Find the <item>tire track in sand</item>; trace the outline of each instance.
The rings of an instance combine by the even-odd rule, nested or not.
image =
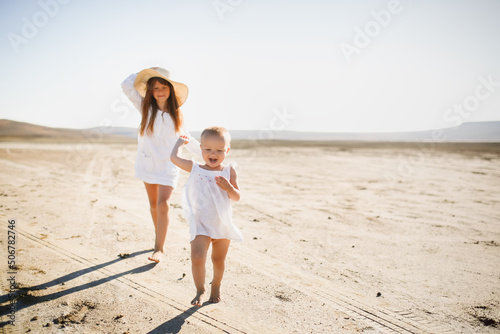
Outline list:
[[[288,264],[284,264],[268,255],[234,245],[233,260],[277,282],[283,283],[315,299],[351,316],[362,323],[369,323],[383,333],[447,333],[451,331],[436,324],[434,318],[422,318],[406,311],[391,311],[366,305],[352,296],[348,296],[339,291],[338,287],[331,282],[319,276]],[[161,303],[181,312],[186,310],[184,299],[184,295],[167,296],[154,288],[145,285],[127,276],[122,276],[113,280],[120,283],[141,294],[146,298],[154,302]],[[81,266],[96,266],[100,265],[95,257],[90,254],[81,253],[77,254],[40,238],[19,228],[17,228],[19,235]],[[217,315],[217,319],[201,309],[190,317],[223,332],[234,333],[245,333],[247,324],[241,323],[235,319],[226,319],[221,315]],[[85,186],[85,193],[90,194],[98,190],[91,187],[94,173],[102,173],[96,165],[98,154],[88,164],[85,173],[75,173],[83,177]],[[99,267],[98,272],[106,277],[116,276],[120,271]],[[121,209],[134,216],[144,219],[142,215],[138,214],[127,208],[121,207]],[[280,220],[266,213],[253,208],[257,211],[276,221]],[[175,234],[180,235],[180,231],[170,230]],[[171,290],[168,295],[172,295]]]
[[[365,304],[353,297],[339,291],[339,287],[326,279],[296,267],[288,263],[284,264],[268,255],[242,247],[237,244],[232,244],[232,260],[237,262],[273,280],[287,285],[323,303],[328,304],[336,310],[347,314],[361,322],[365,322],[378,329],[383,333],[403,333],[407,334],[428,333],[437,333],[442,334],[453,332],[446,328],[431,317],[423,318],[405,310],[392,311],[382,308],[376,308]],[[124,211],[140,219],[145,219],[141,215],[128,208],[120,207]],[[169,229],[170,234],[182,235],[178,230]],[[266,214],[269,218],[278,219]]]
[[[132,278],[128,275],[121,276],[118,267],[126,267],[122,264],[119,266],[114,265],[112,270],[108,267],[97,268],[95,271],[101,274],[105,278],[109,278],[113,277],[112,284],[117,284],[117,282],[140,294],[145,298],[155,303],[165,305],[176,311],[181,313],[186,311],[185,295],[182,295],[173,291],[168,291],[169,296]],[[106,261],[96,261],[95,256],[79,252],[78,254],[68,249],[66,249],[40,238],[16,226],[16,233],[26,240],[36,244],[84,268],[93,267],[98,267]],[[217,315],[217,319],[213,317],[201,308],[189,316],[190,322],[198,321],[215,329],[225,333],[246,333],[246,331],[237,327],[240,323],[236,324],[230,319],[226,319]],[[122,272],[131,270],[131,268],[126,268]],[[5,230],[4,225],[1,229]]]
[[[423,318],[405,310],[392,311],[378,307],[369,306],[351,296],[341,292],[338,287],[330,281],[312,273],[308,272],[289,264],[284,264],[268,255],[257,252],[234,244],[232,260],[237,262],[273,280],[287,285],[308,296],[328,305],[338,311],[346,313],[353,318],[371,325],[383,333],[403,333],[407,334],[428,333],[451,333],[451,331],[439,324],[433,318]],[[90,162],[84,176],[88,180],[94,172],[101,174],[102,170],[95,167],[96,158]],[[145,219],[139,213],[135,212],[129,207],[122,207],[118,206],[124,211],[140,219]],[[254,207],[248,207],[278,222],[282,222],[273,216]],[[170,233],[181,235],[179,231],[170,228]],[[93,191],[99,193],[100,189],[89,189],[89,193]],[[235,319],[229,320],[234,323]]]
[[[233,252],[241,260],[241,264],[247,266],[253,270],[291,287],[324,303],[329,304],[338,310],[344,312],[357,319],[364,319],[372,325],[383,332],[398,333],[454,333],[451,329],[447,328],[432,317],[422,317],[406,310],[390,310],[378,307],[372,307],[339,290],[339,286],[324,278],[290,264],[282,262],[268,255],[233,244]],[[282,222],[271,215],[250,206],[253,210],[278,222]],[[303,282],[299,286],[297,282]]]

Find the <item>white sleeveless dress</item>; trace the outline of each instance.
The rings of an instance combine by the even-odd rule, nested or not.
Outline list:
[[[222,176],[230,181],[230,170],[231,166],[225,166],[222,171],[212,171],[201,168],[199,163],[193,160],[193,166],[189,177],[185,185],[183,195],[183,209],[185,217],[189,224],[190,234],[190,242],[194,240],[197,235],[202,235],[207,236],[213,239],[228,239],[234,241],[243,241],[242,235],[239,229],[233,224],[231,203],[226,191],[220,188],[216,183],[215,176]]]
[[[201,157],[200,143],[195,139],[190,136],[188,131],[183,127],[179,133],[176,133],[174,124],[169,114],[158,111],[154,123],[153,134],[138,135],[138,147],[135,165],[135,176],[147,183],[165,185],[175,188],[179,179],[180,169],[170,161],[170,156],[171,152],[180,134],[188,135],[191,139],[186,148]],[[132,74],[122,82],[122,88],[124,92],[137,109],[140,111],[143,99],[133,86],[137,74]]]

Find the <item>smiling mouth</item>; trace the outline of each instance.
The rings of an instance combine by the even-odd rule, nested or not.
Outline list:
[[[209,161],[214,164],[215,163],[216,163],[218,159],[210,158],[209,157]]]

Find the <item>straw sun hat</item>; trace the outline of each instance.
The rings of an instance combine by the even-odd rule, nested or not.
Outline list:
[[[171,83],[174,88],[175,93],[180,107],[186,101],[188,94],[188,87],[184,84],[176,82],[171,80],[169,71],[162,68],[156,67],[154,68],[144,69],[138,73],[134,83],[135,88],[144,99],[147,87],[147,83],[150,78],[155,77],[163,78],[164,79]]]

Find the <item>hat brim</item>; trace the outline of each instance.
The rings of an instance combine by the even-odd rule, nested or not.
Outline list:
[[[157,71],[153,69],[145,69],[138,73],[134,83],[134,87],[144,99],[146,93],[148,80],[153,77],[157,77],[162,78],[167,81],[171,83],[174,88],[175,93],[179,106],[182,106],[185,102],[187,98],[188,94],[188,87],[184,84],[177,82],[173,81]]]

